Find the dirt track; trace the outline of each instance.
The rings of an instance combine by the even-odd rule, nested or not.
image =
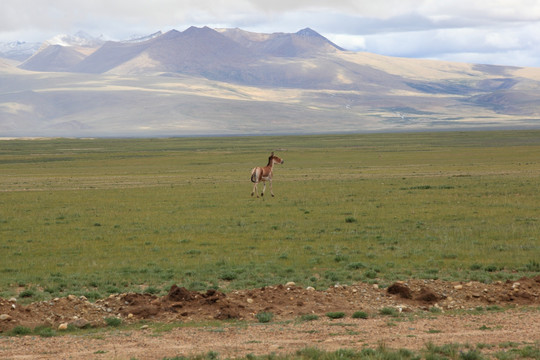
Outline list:
[[[77,327],[105,326],[105,318],[120,317],[124,323],[155,322],[199,322],[232,319],[245,320],[239,323],[222,322],[220,326],[182,327],[156,335],[151,327],[128,331],[112,331],[96,336],[90,334],[57,336],[50,338],[32,336],[16,337],[0,337],[0,359],[86,359],[90,358],[117,359],[158,359],[180,355],[203,354],[213,350],[223,357],[229,356],[240,357],[249,354],[287,353],[307,347],[327,349],[374,347],[382,343],[392,348],[420,349],[428,342],[441,343],[497,344],[510,341],[518,343],[540,343],[540,276],[530,279],[492,284],[413,280],[406,283],[397,283],[384,290],[363,282],[352,286],[339,286],[323,291],[301,288],[291,284],[248,290],[236,291],[226,294],[216,291],[200,293],[173,286],[167,295],[161,297],[145,294],[120,294],[92,303],[83,298],[73,296],[22,306],[7,300],[0,299],[0,328],[4,333],[17,326],[35,327],[44,323],[56,329],[66,324]],[[261,312],[270,312],[275,315],[271,324],[258,324],[255,315]],[[332,320],[325,317],[326,312],[344,311],[347,315],[344,319]],[[394,308],[400,317],[383,316],[378,313],[383,308]],[[298,317],[307,314],[317,314],[320,320],[299,322]],[[369,314],[369,319],[352,319],[351,315],[359,309]],[[483,311],[459,313],[454,310],[468,310],[481,307]]]

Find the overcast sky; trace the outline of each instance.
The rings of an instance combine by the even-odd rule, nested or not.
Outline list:
[[[122,40],[133,36],[174,29],[182,31],[190,26],[235,27],[254,32],[295,32],[308,26],[346,49],[395,56],[520,66],[540,66],[540,0],[46,0],[0,0],[0,41],[44,41],[60,33],[73,34],[81,30],[95,36],[103,35],[107,39]]]

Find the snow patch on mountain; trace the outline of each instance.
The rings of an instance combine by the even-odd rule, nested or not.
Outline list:
[[[11,42],[0,42],[0,57],[21,61],[23,61],[35,53],[40,47],[41,43],[18,41],[13,41]]]
[[[102,45],[105,41],[104,36],[95,37],[83,31],[80,31],[73,35],[65,34],[61,34],[57,35],[52,38],[45,41],[42,47],[45,47],[51,45],[69,46],[92,47],[97,47]]]
[[[142,35],[134,35],[129,38],[129,39],[121,41],[121,42],[126,43],[137,43],[147,41],[153,39],[162,35],[163,34],[162,31],[160,31],[153,33],[153,34],[141,36]]]

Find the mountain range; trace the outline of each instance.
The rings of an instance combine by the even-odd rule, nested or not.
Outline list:
[[[107,41],[80,33],[73,36],[61,35],[44,43],[31,56],[24,59],[0,59],[0,136],[126,136],[262,134],[421,130],[538,127],[540,118],[540,69],[397,58],[347,51],[310,28],[293,33],[260,34],[237,29],[218,29],[191,27],[183,31],[173,30],[124,41]]]

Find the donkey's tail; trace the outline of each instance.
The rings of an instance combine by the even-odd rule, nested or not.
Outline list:
[[[253,169],[251,173],[251,182],[256,183],[257,181],[258,176],[257,172],[258,168],[256,167],[254,168]]]

